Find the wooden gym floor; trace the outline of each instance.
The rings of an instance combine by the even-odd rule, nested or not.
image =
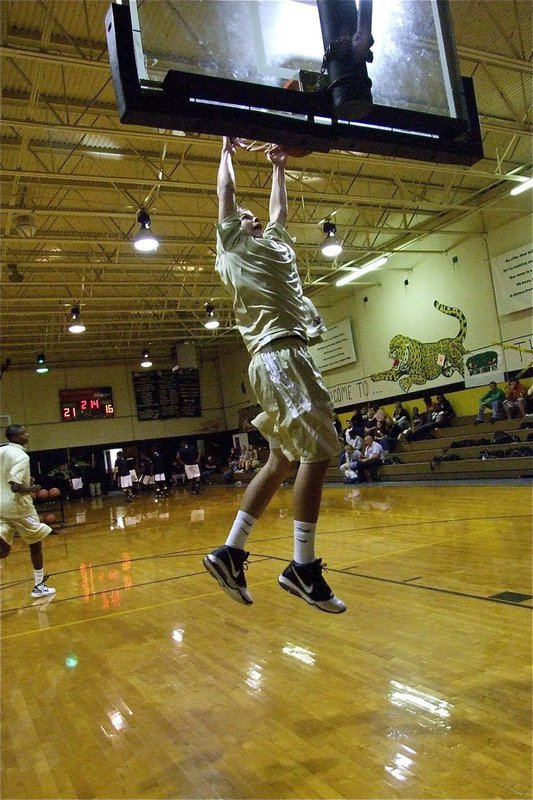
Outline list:
[[[531,765],[531,490],[529,485],[376,485],[325,488],[317,551],[329,565],[328,580],[349,609],[339,617],[318,612],[277,587],[277,575],[292,556],[291,488],[282,487],[252,533],[248,582],[255,601],[251,608],[239,605],[226,596],[202,567],[201,556],[224,541],[242,492],[239,487],[210,486],[195,499],[181,489],[163,503],[144,496],[128,506],[118,497],[67,503],[67,527],[44,543],[45,565],[58,592],[51,601],[32,601],[30,555],[18,540],[2,568],[2,798],[532,798]]]

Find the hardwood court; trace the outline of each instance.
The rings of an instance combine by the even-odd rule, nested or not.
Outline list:
[[[66,530],[45,542],[45,559],[58,595],[50,602],[32,605],[29,557],[19,542],[2,566],[3,798],[531,798],[530,744],[531,586],[531,493],[528,485],[376,485],[326,487],[319,531],[319,553],[329,565],[328,579],[349,610],[338,617],[320,613],[279,589],[276,577],[292,555],[291,488],[282,488],[253,532],[248,580],[255,603],[250,608],[233,603],[202,568],[201,556],[224,540],[242,491],[236,487],[207,487],[197,499],[180,490],[163,504],[146,497],[126,506],[119,497],[68,503]]]

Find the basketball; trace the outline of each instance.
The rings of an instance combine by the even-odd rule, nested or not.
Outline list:
[[[56,515],[52,513],[49,513],[44,515],[44,522],[49,525],[53,524],[56,520]]]
[[[61,496],[61,492],[59,488],[54,487],[49,490],[49,496],[52,500]]]
[[[48,490],[44,489],[41,489],[37,494],[37,499],[40,501],[45,501],[49,499],[49,494]]]

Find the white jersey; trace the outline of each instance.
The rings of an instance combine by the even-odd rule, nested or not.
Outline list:
[[[262,237],[252,237],[242,232],[239,215],[235,212],[217,225],[217,257],[215,268],[225,285],[232,294],[237,327],[250,354],[254,354],[267,344],[282,337],[297,336],[307,343],[306,322],[306,312],[303,302],[303,293],[291,239],[285,228],[278,223],[268,223]]]
[[[16,493],[12,491],[10,482],[26,485],[30,485],[30,458],[21,444],[11,443],[0,448],[0,516],[5,517],[22,517],[35,513],[32,496],[28,493]]]

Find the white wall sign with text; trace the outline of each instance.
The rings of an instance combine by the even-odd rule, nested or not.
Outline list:
[[[319,343],[310,347],[310,351],[319,370],[323,372],[342,366],[356,362],[356,357],[350,321],[348,318],[329,327],[327,331],[322,336],[322,341]]]
[[[525,244],[492,259],[491,266],[497,307],[500,315],[510,314],[517,311],[526,310],[532,307],[533,291],[533,244]]]

